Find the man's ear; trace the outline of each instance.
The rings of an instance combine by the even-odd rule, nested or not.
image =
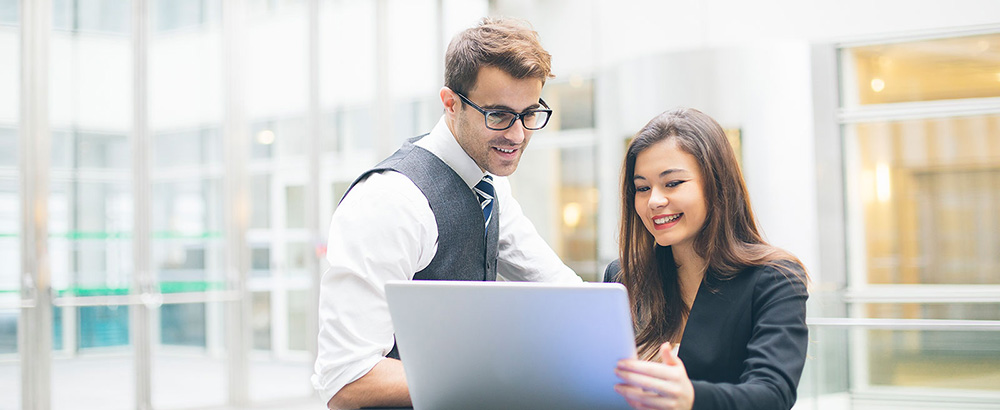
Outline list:
[[[449,115],[454,115],[459,107],[460,103],[458,95],[448,87],[442,87],[440,91],[440,96],[445,112]]]

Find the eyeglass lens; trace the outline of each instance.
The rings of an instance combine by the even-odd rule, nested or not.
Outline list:
[[[487,127],[496,130],[502,130],[512,126],[517,117],[515,114],[507,112],[489,112],[486,116]],[[532,130],[538,129],[544,126],[547,122],[549,113],[544,111],[533,111],[521,115],[522,122],[525,128]]]

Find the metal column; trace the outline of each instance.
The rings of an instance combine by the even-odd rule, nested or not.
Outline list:
[[[243,56],[241,52],[245,37],[243,29],[245,16],[242,0],[224,0],[222,8],[223,26],[223,72],[227,74],[224,92],[225,98],[224,147],[225,175],[224,179],[225,207],[225,260],[227,288],[237,294],[236,299],[227,303],[225,317],[228,360],[229,405],[236,407],[248,407],[250,402],[249,393],[249,367],[248,358],[251,338],[248,323],[250,308],[246,280],[249,264],[249,253],[247,243],[247,234],[250,210],[247,169],[249,144],[241,89],[243,85],[242,68]]]
[[[320,45],[319,20],[320,11],[319,0],[308,0],[308,75],[309,79],[308,124],[306,144],[307,148],[306,152],[308,164],[305,198],[305,224],[309,237],[310,245],[315,249],[323,240],[321,233],[325,231],[320,227],[319,202],[320,185],[319,158],[322,151],[322,145],[320,141],[320,118],[321,114],[320,101]],[[307,267],[310,277],[310,302],[306,306],[306,347],[312,358],[317,355],[318,320],[318,304],[320,280],[321,279],[320,262],[317,257],[307,257]]]
[[[155,286],[151,272],[151,217],[150,136],[148,114],[148,94],[149,0],[134,0],[132,4],[133,66],[133,133],[132,137],[133,205],[133,272],[131,293],[140,295],[141,302],[130,306],[130,332],[134,353],[135,407],[140,410],[147,410],[152,408],[150,310],[159,307],[154,302],[159,293]]]
[[[49,51],[51,16],[51,2],[22,0],[20,4],[21,16],[21,69],[19,153],[19,176],[21,207],[20,211],[21,265],[23,272],[21,279],[22,308],[19,321],[18,340],[21,356],[22,408],[26,410],[48,410],[51,406],[52,296],[47,240],[50,146],[50,137],[48,109]]]

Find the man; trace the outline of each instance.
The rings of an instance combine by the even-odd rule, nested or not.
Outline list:
[[[530,281],[582,281],[545,245],[512,196],[506,176],[514,172],[534,130],[544,127],[551,113],[540,97],[543,84],[550,75],[550,56],[541,46],[536,32],[516,21],[485,18],[479,25],[455,36],[446,53],[445,86],[439,91],[445,114],[429,134],[408,141],[396,153],[358,178],[332,217],[327,257],[331,265],[321,282],[319,350],[312,382],[331,408],[355,408],[369,406],[410,406],[410,399],[402,365],[398,358],[383,285],[390,280],[495,280],[498,274],[506,279]]]

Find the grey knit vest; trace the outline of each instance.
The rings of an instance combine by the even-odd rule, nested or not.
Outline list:
[[[361,175],[352,183],[351,188],[372,173],[387,171],[399,172],[409,178],[425,196],[435,217],[438,233],[437,249],[434,257],[426,268],[414,274],[414,280],[471,280],[496,281],[497,265],[499,218],[499,202],[494,198],[493,212],[488,229],[485,233],[485,220],[479,201],[475,193],[453,169],[432,153],[413,144],[425,136],[419,136],[409,140],[392,155]],[[395,345],[388,357],[399,358]]]

